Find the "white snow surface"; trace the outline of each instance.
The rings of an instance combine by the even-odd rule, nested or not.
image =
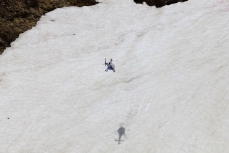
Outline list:
[[[159,8],[136,4],[132,1],[101,0],[98,5],[87,7],[67,7],[55,10],[42,17],[35,27],[21,35],[0,57],[0,153],[229,153],[229,147],[229,61],[229,0],[191,0]],[[104,59],[112,58],[116,68],[116,72],[109,71],[105,73]],[[114,140],[118,138],[117,129],[122,126],[126,129],[125,136],[121,136],[121,144]]]

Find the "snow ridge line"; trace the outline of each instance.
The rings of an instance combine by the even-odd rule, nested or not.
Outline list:
[[[149,90],[149,88],[146,93],[140,106],[139,105],[139,109],[137,115],[138,115],[141,110],[142,107],[144,103],[146,97]]]
[[[137,115],[138,115],[142,108],[145,100],[149,91],[149,90],[152,88],[148,89],[144,97],[142,102],[139,107]],[[154,90],[149,103],[148,103],[145,111],[147,112],[150,105],[155,94],[156,90],[157,87],[155,85]]]
[[[151,102],[155,94],[156,90],[157,87],[155,85],[154,90],[154,91],[149,103],[148,103],[145,111],[147,112],[149,107],[151,104]]]

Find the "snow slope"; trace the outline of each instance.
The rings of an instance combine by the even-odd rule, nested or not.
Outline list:
[[[161,8],[149,7],[145,5],[137,5],[130,0],[124,1],[102,0],[100,4],[88,7],[71,7],[58,9],[43,16],[37,26],[21,35],[0,57],[0,122],[0,153],[139,153],[229,153],[229,147],[229,108],[228,104],[229,78],[229,51],[229,34],[229,0],[190,0],[184,3],[179,3]],[[112,58],[116,67],[116,73],[104,71],[104,58]],[[117,129],[121,126],[126,127],[126,135],[120,145],[114,140],[118,138]]]

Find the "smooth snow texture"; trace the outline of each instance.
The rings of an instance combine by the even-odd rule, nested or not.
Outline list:
[[[138,5],[131,1],[117,1],[103,0],[100,4],[88,7],[71,7],[58,9],[43,16],[34,28],[22,34],[0,57],[0,114],[1,118],[0,135],[0,153],[140,153],[229,153],[229,108],[228,104],[229,98],[229,61],[229,34],[229,0],[191,0],[187,2],[174,4],[157,9],[146,5]],[[105,72],[104,58],[112,58],[116,68],[116,72]],[[120,126],[126,127],[126,136],[121,137],[123,141],[120,145],[114,140],[119,138],[117,131]]]

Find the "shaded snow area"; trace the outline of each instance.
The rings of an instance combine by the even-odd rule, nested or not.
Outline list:
[[[87,7],[70,7],[58,9],[49,13],[42,17],[37,26],[21,35],[0,57],[0,153],[229,153],[229,102],[229,33],[229,0],[193,0],[183,3],[179,3],[161,8],[150,7],[146,5],[138,5],[131,1],[121,2],[102,0],[98,5]],[[116,68],[116,72],[111,71],[105,72],[104,58],[108,61],[112,58]],[[114,140],[119,138],[117,130],[121,127],[125,127],[125,134],[121,138],[120,144]]]

